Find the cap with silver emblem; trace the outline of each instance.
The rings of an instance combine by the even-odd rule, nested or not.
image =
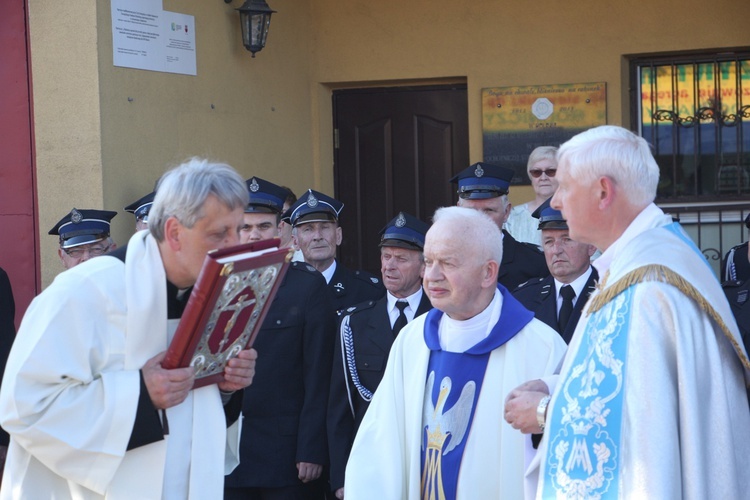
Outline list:
[[[345,204],[322,193],[309,189],[306,193],[301,196],[289,210],[289,220],[291,225],[296,227],[302,224],[313,222],[338,222],[339,215]]]
[[[479,162],[472,165],[450,179],[450,182],[458,184],[458,193],[460,198],[465,199],[483,199],[499,197],[508,193],[510,184],[514,174],[514,170],[504,167],[488,163]]]
[[[269,213],[280,214],[283,209],[284,202],[288,193],[286,189],[269,181],[256,177],[252,177],[246,181],[249,197],[249,203],[245,210],[246,213]]]
[[[379,246],[383,246],[400,247],[409,249],[422,251],[424,247],[426,233],[429,228],[428,224],[413,216],[404,212],[400,212],[397,216],[390,221],[381,231],[381,241]]]
[[[140,219],[147,223],[149,212],[153,204],[155,192],[151,192],[138,200],[123,208],[128,212],[133,213],[136,219]]]
[[[99,241],[109,236],[110,232],[110,222],[118,213],[114,211],[110,211],[90,209],[79,209],[73,208],[70,213],[61,219],[48,233],[51,235],[59,235],[60,244],[61,248],[70,248]]]

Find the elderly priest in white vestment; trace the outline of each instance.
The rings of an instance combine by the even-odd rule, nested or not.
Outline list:
[[[558,189],[551,202],[567,219],[571,239],[594,245],[604,252],[594,263],[602,280],[590,297],[570,343],[559,377],[547,380],[553,395],[546,409],[545,436],[540,447],[537,498],[708,499],[748,498],[750,491],[750,413],[745,389],[750,365],[729,306],[716,277],[703,255],[679,225],[654,204],[660,170],[644,139],[621,127],[603,126],[583,132],[561,146],[558,156]],[[547,385],[537,379],[522,389],[547,391]]]
[[[248,196],[245,182],[230,166],[193,159],[163,175],[150,215],[149,230],[137,232],[125,247],[112,254],[93,259],[62,273],[30,304],[9,357],[0,395],[0,423],[12,436],[0,492],[2,499],[98,499],[143,499],[147,498],[204,499],[222,498],[224,474],[235,466],[238,458],[226,450],[237,450],[242,390],[251,383],[257,353],[246,349],[228,363],[223,382],[193,390],[194,368],[166,370],[159,365],[207,251],[237,244]]]
[[[565,349],[565,344],[556,332],[534,317],[497,281],[498,267],[503,258],[501,232],[490,218],[478,211],[459,207],[448,207],[436,211],[433,225],[426,235],[424,287],[435,309],[415,319],[401,331],[392,348],[385,373],[356,436],[347,466],[344,493],[347,500],[372,499],[478,499],[523,498],[525,452],[530,448],[530,439],[520,434],[503,420],[503,401],[506,394],[531,374],[540,377],[553,372]]]

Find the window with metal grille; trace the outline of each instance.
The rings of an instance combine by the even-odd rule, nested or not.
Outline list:
[[[684,226],[718,274],[721,258],[730,247],[744,241],[745,232],[743,220],[750,210],[750,48],[658,55],[629,55],[631,100],[631,127],[651,144],[661,172],[657,194],[657,204],[680,219]]]
[[[674,56],[631,57],[631,80],[633,92],[634,128],[654,146],[654,153],[661,170],[657,197],[661,200],[680,198],[697,200],[735,198],[750,193],[750,50],[718,53]]]

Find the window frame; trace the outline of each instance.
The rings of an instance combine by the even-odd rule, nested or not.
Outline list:
[[[643,124],[641,77],[643,68],[649,67],[653,68],[670,65],[674,67],[688,64],[697,65],[709,63],[714,64],[737,61],[750,61],[750,47],[737,47],[733,48],[709,49],[695,51],[666,52],[628,55],[624,56],[628,63],[629,105],[630,130],[652,143],[658,135],[655,128],[651,136],[644,135]],[[737,191],[722,193],[718,192],[700,193],[701,178],[696,171],[693,193],[664,195],[661,191],[657,196],[657,202],[673,204],[738,201],[746,200],[750,194],[750,187],[743,188],[737,183]],[[745,136],[750,119],[750,97],[737,94],[737,115],[740,131],[736,132],[739,138],[736,153],[738,166],[750,169],[750,148],[743,148],[749,139]],[[714,156],[715,160],[710,173],[716,180],[714,191],[721,191],[721,169],[724,165],[719,160],[723,155],[720,144],[721,130],[730,129],[729,125],[717,125],[718,132],[713,152],[706,153],[700,151],[700,146],[696,147],[693,154],[696,168],[702,164],[697,156]],[[672,154],[671,174],[673,179],[677,178],[678,163],[691,154]],[[740,74],[737,74],[735,88],[743,88]],[[699,122],[705,124],[707,120],[717,120],[708,116],[702,116]],[[680,139],[673,136],[672,146],[680,143]],[[667,118],[659,121],[674,121]],[[689,123],[682,128],[691,127]],[[675,90],[674,83],[670,90]],[[707,168],[704,163],[701,168]],[[700,129],[696,133],[700,136]],[[677,187],[676,181],[673,186]]]

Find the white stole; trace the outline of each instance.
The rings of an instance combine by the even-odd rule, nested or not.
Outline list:
[[[166,411],[171,433],[164,440],[144,446],[128,452],[109,490],[112,494],[118,491],[132,498],[153,497],[155,491],[163,491],[163,498],[187,498],[191,499],[218,498],[222,497],[224,475],[234,469],[239,462],[239,432],[242,417],[227,430],[219,388],[215,384],[193,390],[183,403]],[[125,279],[127,311],[127,331],[125,361],[125,370],[140,369],[149,359],[166,349],[177,322],[168,325],[167,315],[166,276],[157,243],[147,230],[135,234],[128,243]],[[219,444],[226,442],[226,447]]]

